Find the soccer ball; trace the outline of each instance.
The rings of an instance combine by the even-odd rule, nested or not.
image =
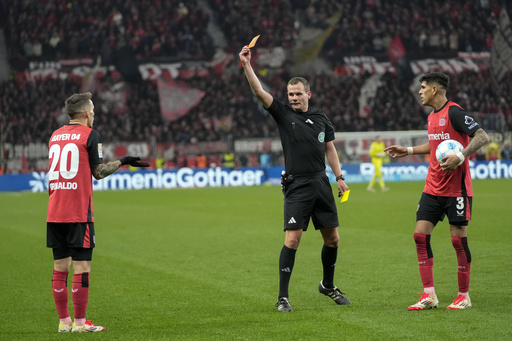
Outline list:
[[[446,155],[450,155],[455,154],[458,152],[462,152],[463,148],[464,149],[463,145],[459,142],[455,140],[445,140],[439,144],[436,150],[436,158],[439,163],[443,163],[442,160]],[[463,163],[461,161],[459,164]]]

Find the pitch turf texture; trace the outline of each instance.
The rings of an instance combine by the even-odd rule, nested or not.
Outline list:
[[[55,340],[92,338],[100,340],[448,340],[462,339],[483,340],[512,340],[512,279],[510,261],[512,257],[512,232],[510,220],[512,180],[475,181],[474,218],[469,227],[469,244],[473,257],[470,291],[473,307],[463,311],[446,311],[446,306],[455,298],[457,291],[457,265],[446,220],[435,229],[432,239],[435,260],[434,273],[440,308],[436,310],[408,312],[407,307],[417,301],[422,290],[413,239],[416,206],[423,187],[422,182],[390,183],[391,192],[368,193],[365,184],[353,184],[349,201],[338,206],[341,223],[341,241],[334,283],[353,301],[352,306],[339,306],[316,290],[321,277],[320,251],[322,244],[320,233],[312,228],[304,234],[297,256],[290,286],[292,313],[279,313],[275,307],[278,285],[278,258],[284,239],[282,216],[282,195],[278,187],[220,188],[94,192],[97,245],[93,257],[88,318],[96,324],[106,326],[106,331],[93,335],[61,335],[57,334],[58,320],[51,293],[52,255],[45,245],[45,224],[47,193],[0,193],[1,229],[0,340]]]

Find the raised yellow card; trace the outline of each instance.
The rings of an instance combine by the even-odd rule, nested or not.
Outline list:
[[[260,36],[261,35],[256,35],[258,36],[255,36],[249,44],[248,47],[250,48],[254,47],[257,41]]]

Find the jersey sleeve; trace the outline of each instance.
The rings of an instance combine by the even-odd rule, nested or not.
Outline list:
[[[102,144],[100,135],[96,130],[92,130],[90,134],[89,135],[87,142],[87,149],[89,156],[89,162],[91,166],[93,165],[102,164],[103,162]]]
[[[331,122],[327,117],[325,113],[323,113],[324,117],[326,121],[325,128],[325,141],[328,142],[335,140],[335,133],[334,128]]]
[[[281,114],[284,110],[284,105],[278,101],[274,98],[272,104],[267,108],[265,109],[269,112],[276,122],[282,121],[281,120],[282,116]]]
[[[457,106],[450,106],[448,115],[452,125],[457,132],[465,134],[472,137],[476,131],[480,128],[480,125],[466,112],[461,108]]]

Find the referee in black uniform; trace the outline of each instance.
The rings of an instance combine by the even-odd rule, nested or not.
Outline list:
[[[285,173],[282,178],[284,197],[284,219],[285,241],[279,260],[279,293],[277,305],[279,312],[291,312],[288,289],[296,253],[303,233],[307,228],[311,217],[316,230],[320,229],[324,242],[321,254],[323,268],[323,279],[319,285],[320,293],[329,296],[338,304],[346,305],[351,303],[334,284],[333,280],[339,242],[337,209],[329,180],[325,172],[325,156],[336,176],[338,190],[341,195],[348,189],[343,177],[334,143],[335,136],[333,127],[323,111],[310,107],[308,102],[311,95],[309,83],[304,78],[298,77],[293,78],[288,82],[287,89],[289,105],[281,103],[263,89],[250,63],[251,53],[248,47],[244,46],[239,55],[242,66],[252,90],[277,123],[285,158]]]

